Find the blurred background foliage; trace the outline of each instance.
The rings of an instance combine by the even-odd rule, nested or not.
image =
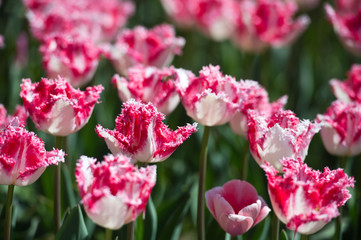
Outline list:
[[[317,113],[323,113],[334,99],[329,83],[330,78],[344,79],[351,65],[360,61],[344,49],[326,18],[323,5],[327,1],[322,1],[316,9],[305,12],[311,19],[309,27],[293,45],[277,49],[270,49],[260,54],[245,53],[238,49],[229,41],[215,42],[195,30],[187,30],[177,29],[177,35],[186,38],[186,43],[182,55],[174,57],[173,66],[192,70],[197,75],[202,66],[210,64],[220,65],[222,72],[238,79],[252,79],[261,83],[267,90],[272,101],[284,95],[288,95],[287,109],[294,111],[300,119],[314,119]],[[157,183],[152,192],[152,203],[148,203],[145,219],[137,217],[135,231],[135,239],[196,239],[197,181],[200,149],[203,127],[199,125],[199,131],[178,148],[168,160],[158,164]],[[82,239],[83,230],[87,239],[104,239],[104,230],[93,223],[79,207],[69,210],[77,205],[80,201],[74,175],[74,167],[81,154],[100,159],[109,152],[104,141],[96,135],[94,128],[98,124],[113,130],[115,117],[120,113],[121,105],[116,90],[109,81],[116,71],[108,61],[103,59],[99,65],[91,85],[102,84],[105,88],[101,95],[101,104],[95,106],[94,112],[87,125],[81,130],[68,138],[67,163],[68,168],[64,168],[62,182],[63,211],[74,229],[80,232],[77,236]],[[11,113],[17,104],[22,104],[19,95],[21,78],[31,78],[34,82],[45,76],[41,61],[41,56],[38,51],[39,43],[31,36],[21,0],[4,0],[0,8],[0,34],[4,35],[5,48],[0,49],[0,100]],[[245,140],[233,133],[228,125],[212,127],[209,145],[206,190],[240,177],[241,167],[240,159],[246,149],[250,159],[248,181],[255,186],[258,192],[270,206],[265,175],[249,154]],[[27,187],[16,187],[14,199],[13,232],[13,239],[53,239],[52,223],[53,171],[49,167],[38,181]],[[356,187],[351,191],[352,197],[344,208],[343,221],[344,239],[361,239],[360,189],[361,161],[360,156],[347,159],[346,172],[356,178]],[[127,27],[131,28],[137,25],[151,27],[164,22],[170,22],[158,0],[136,0],[136,13],[129,19]],[[327,165],[333,170],[339,166],[339,159],[328,154],[322,144],[319,134],[316,134],[311,143],[306,161],[308,165],[321,170]],[[271,214],[262,222],[238,239],[269,239],[271,228]],[[167,117],[165,121],[172,129],[192,121],[186,114],[181,103],[174,112]],[[206,239],[225,239],[225,234],[206,209]],[[29,40],[27,57],[23,63],[16,62],[16,40],[20,34],[26,34]],[[310,237],[310,239],[331,239],[334,233],[334,220],[319,232]],[[27,128],[37,133],[45,142],[48,150],[54,146],[54,138],[36,129],[29,118]],[[0,232],[3,232],[4,210],[7,186],[0,186]],[[124,240],[125,232],[124,227],[112,235]],[[292,238],[294,232],[286,230],[287,235]],[[71,239],[66,233],[59,238]],[[281,224],[281,229],[287,228]]]

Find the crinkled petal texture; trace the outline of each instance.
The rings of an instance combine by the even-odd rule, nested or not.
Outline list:
[[[264,219],[270,211],[270,209],[261,197],[257,195],[257,191],[252,185],[245,181],[237,180],[232,180],[220,187],[216,187],[206,192],[205,197],[207,206],[209,210],[220,225],[223,230],[234,236],[242,234],[248,231],[252,227]]]
[[[348,7],[334,10],[329,4],[325,4],[325,10],[329,19],[333,26],[334,30],[340,39],[342,43],[349,52],[357,56],[361,56],[361,36],[360,32],[361,28],[361,5],[359,1],[353,4],[353,8],[348,10]]]
[[[40,48],[40,51],[43,57],[43,65],[49,78],[56,78],[60,76],[67,79],[73,87],[80,87],[86,85],[91,80],[98,65],[100,54],[100,50],[94,45],[90,39],[75,37],[71,37],[65,34],[61,35],[59,35],[48,37],[44,40]]]
[[[361,65],[357,64],[354,64],[348,74],[348,78],[343,81],[338,80],[333,78],[330,82],[331,87],[334,94],[337,99],[346,102],[353,102],[351,101],[361,102]]]
[[[298,17],[294,20],[292,19],[297,11],[297,7],[296,3],[292,1],[270,0],[260,0],[256,1],[250,0],[243,0],[240,4],[235,22],[235,30],[232,38],[233,42],[243,50],[253,52],[260,52],[266,49],[268,46],[277,47],[283,46],[291,43],[306,29],[310,21],[308,17],[304,15]]]
[[[7,111],[3,104],[0,104],[0,130],[3,129],[9,124],[10,124],[16,117],[19,124],[19,125],[24,127],[26,125],[27,117],[27,113],[24,107],[20,105],[16,105],[15,111],[14,111],[13,115],[7,115]]]
[[[288,110],[281,110],[275,114],[268,118],[261,116],[252,110],[250,110],[249,113],[248,134],[248,138],[252,155],[259,165],[263,165],[266,161],[278,170],[282,170],[282,165],[279,161],[285,157],[295,158],[299,157],[304,159],[307,154],[309,144],[315,134],[321,129],[321,123],[312,123],[308,120],[300,121],[292,111]]]
[[[129,68],[141,64],[147,66],[152,66],[160,68],[167,66],[171,63],[175,54],[179,55],[185,43],[185,39],[181,37],[176,37],[174,29],[171,25],[163,24],[155,27],[149,30],[142,26],[136,26],[133,30],[128,29],[121,32],[118,37],[114,47],[110,53],[110,57],[114,65],[118,72],[127,75]]]
[[[108,147],[113,154],[121,153],[131,157],[133,159],[140,162],[159,162],[166,159],[193,133],[197,131],[195,122],[193,125],[187,124],[187,126],[181,127],[174,131],[170,130],[162,121],[164,119],[164,115],[158,111],[151,103],[147,104],[143,104],[132,99],[125,103],[124,103],[121,113],[116,119],[116,125],[114,130],[105,129],[99,125],[97,126],[96,131],[99,137],[104,138],[105,141]]]
[[[138,168],[131,163],[131,159],[123,155],[108,155],[104,157],[104,161],[96,163],[96,159],[90,158],[82,155],[76,166],[76,179],[84,207],[87,214],[94,222],[106,228],[113,229],[118,229],[124,225],[134,220],[140,213],[144,211],[152,189],[156,182],[156,165]]]
[[[134,13],[134,5],[132,1],[114,0],[93,1],[91,0],[54,0],[50,1],[38,0],[23,0],[27,12],[27,16],[33,35],[41,41],[50,35],[56,35],[65,33],[72,36],[91,37],[91,41],[95,43],[107,42],[112,41],[118,32],[125,24],[130,15]]]
[[[55,136],[67,136],[79,130],[87,123],[104,87],[100,85],[92,87],[87,87],[85,91],[73,88],[68,81],[60,77],[54,80],[42,78],[41,82],[33,83],[32,84],[30,79],[23,79],[23,83],[21,85],[21,91],[20,95],[23,101],[24,106],[28,112],[30,117],[39,129]]]
[[[45,149],[44,142],[32,132],[28,132],[27,130],[20,126],[20,123],[16,119],[0,131],[0,184],[8,185],[25,186],[31,184],[37,180],[49,165],[58,164],[58,162],[64,162],[64,152],[60,150],[55,150],[47,152]]]
[[[241,80],[238,85],[239,89],[239,95],[240,97],[236,113],[229,123],[234,133],[238,135],[247,137],[248,121],[248,110],[254,110],[257,114],[269,117],[277,112],[284,107],[287,101],[287,96],[284,96],[272,103],[270,103],[267,91],[255,81],[251,80]]]
[[[332,170],[326,167],[323,173],[319,171],[314,170],[303,163],[301,158],[294,159],[290,158],[286,158],[281,161],[283,168],[283,173],[281,174],[274,167],[267,164],[263,166],[267,176],[268,182],[268,190],[273,208],[277,216],[282,222],[286,224],[286,227],[302,234],[312,234],[318,231],[333,218],[339,215],[338,207],[342,206],[351,196],[347,188],[354,187],[354,179],[347,176],[342,169]]]
[[[237,83],[233,77],[223,75],[220,71],[219,66],[214,66],[210,65],[202,68],[199,74],[199,77],[193,77],[189,78],[187,87],[180,90],[181,99],[188,115],[196,121],[204,125],[209,126],[221,125],[229,122],[235,113],[239,99]]]
[[[176,108],[180,101],[180,98],[177,91],[178,85],[187,84],[188,78],[194,75],[192,73],[183,69],[177,69],[173,67],[159,69],[155,67],[146,67],[138,64],[138,66],[131,68],[128,73],[128,79],[121,77],[117,74],[113,77],[112,81],[118,89],[118,94],[120,99],[125,102],[132,98],[138,101],[145,103],[151,102],[158,110],[164,114],[169,114]]]
[[[321,131],[321,135],[323,143],[327,151],[332,154],[340,156],[353,156],[357,155],[361,153],[361,104],[356,102],[347,103],[338,100],[333,102],[324,115],[319,114],[317,117],[318,120],[323,123]]]

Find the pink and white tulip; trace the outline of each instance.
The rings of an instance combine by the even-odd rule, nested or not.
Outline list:
[[[270,46],[275,47],[280,47],[292,43],[299,35],[305,31],[310,21],[307,15],[302,15],[293,20],[292,18],[296,13],[298,8],[296,3],[292,1],[272,0],[245,0],[240,2],[240,7],[238,10],[237,17],[235,21],[235,31],[232,39],[235,44],[245,51],[254,52],[261,52]]]
[[[337,99],[346,102],[350,102],[355,101],[361,103],[361,65],[355,64],[354,64],[348,74],[348,79],[341,81],[336,79],[332,79],[330,82],[331,87],[334,94]]]
[[[23,127],[26,125],[27,117],[27,113],[24,107],[20,105],[17,105],[13,115],[7,115],[7,111],[3,104],[0,104],[0,130],[4,129],[4,128],[12,122],[13,122],[16,117],[19,125]]]
[[[83,156],[79,159],[76,168],[76,180],[78,184],[80,194],[84,208],[88,216],[97,224],[106,228],[115,230],[121,228],[123,225],[135,220],[138,215],[144,211],[152,190],[156,182],[156,165],[138,168],[132,164],[130,159],[122,155],[113,156],[113,155],[104,156],[104,161],[96,163],[96,159]]]
[[[40,82],[32,83],[30,79],[23,79],[23,83],[21,85],[21,91],[20,95],[23,101],[24,106],[35,124],[37,128],[52,135],[59,136],[66,136],[78,131],[87,123],[104,87],[100,85],[92,87],[87,87],[85,91],[75,89],[64,79],[60,77],[54,80],[42,78]]]
[[[251,110],[249,112],[248,134],[248,138],[250,145],[250,150],[252,155],[258,164],[261,166],[267,162],[281,172],[282,166],[280,160],[285,157],[292,158],[299,158],[304,159],[307,154],[309,144],[313,136],[321,129],[321,124],[317,123],[313,123],[308,120],[304,120],[300,121],[292,111],[288,110],[282,110],[270,117],[262,116]]]
[[[33,35],[40,40],[54,35],[65,34],[73,36],[79,36],[83,38],[91,38],[91,41],[95,43],[110,42],[124,25],[129,17],[134,11],[134,5],[131,1],[105,0],[101,2],[89,0],[77,0],[79,1],[65,0],[42,1],[34,0],[23,0],[27,11],[27,16]]]
[[[279,174],[279,171],[268,165],[264,167],[268,181],[268,190],[274,212],[280,220],[290,229],[302,234],[312,234],[318,231],[322,228],[333,218],[339,215],[338,207],[341,207],[351,196],[347,188],[354,187],[354,179],[347,176],[343,171],[343,169],[331,170],[326,166],[323,173],[317,170],[314,170],[303,163],[301,158],[294,159],[290,158],[286,158],[281,161],[283,168],[283,174]]]
[[[129,68],[141,64],[145,66],[152,66],[160,68],[167,66],[171,63],[175,54],[179,55],[185,43],[185,39],[181,37],[176,37],[174,29],[171,25],[163,24],[155,27],[149,30],[142,26],[138,26],[131,30],[129,29],[122,31],[117,38],[115,45],[108,54],[118,72],[126,76]]]
[[[248,110],[255,110],[255,112],[266,117],[269,117],[283,108],[287,101],[287,96],[284,96],[272,103],[270,103],[267,91],[260,85],[256,81],[250,80],[241,80],[238,85],[240,98],[237,110],[234,116],[230,121],[230,125],[234,133],[238,135],[247,137],[248,123]]]
[[[165,117],[162,113],[158,112],[156,108],[150,103],[146,105],[132,99],[125,103],[124,102],[121,114],[115,119],[116,125],[114,130],[105,129],[99,125],[95,128],[98,136],[104,139],[108,147],[113,154],[121,153],[130,157],[136,161],[143,162],[151,162],[151,163],[163,161],[169,157],[191,134],[197,131],[195,122],[193,125],[187,124],[187,126],[181,127],[174,131],[170,130],[162,121]]]
[[[0,131],[0,184],[8,185],[25,186],[31,184],[37,180],[49,165],[56,165],[60,162],[64,162],[64,152],[61,150],[55,150],[47,152],[44,146],[44,142],[32,132],[29,132],[20,125],[16,118],[13,121]]]
[[[60,76],[68,80],[73,87],[81,87],[87,84],[92,78],[98,65],[100,55],[100,51],[92,42],[87,39],[82,38],[78,38],[62,35],[58,35],[46,38],[40,48],[40,51],[43,57],[43,65],[46,71],[48,78],[56,78]]]
[[[322,114],[317,115],[317,119],[323,123],[322,128],[320,132],[323,143],[327,151],[331,154],[342,156],[353,156],[357,155],[361,153],[361,104],[356,102],[347,103],[340,101],[334,101],[331,105],[327,110],[325,114],[321,115]]]
[[[229,122],[235,113],[238,105],[237,106],[239,100],[237,83],[234,77],[223,75],[220,71],[220,67],[210,65],[202,68],[202,69],[199,73],[199,77],[191,77],[188,81],[187,87],[184,87],[179,90],[182,102],[188,115],[196,121],[206,126],[212,126],[221,125]]]
[[[192,0],[161,0],[161,2],[166,12],[177,25],[184,28],[188,28],[194,26],[195,23],[194,18],[194,10],[196,3],[196,1]]]
[[[248,182],[239,180],[230,180],[221,187],[216,187],[207,191],[205,195],[207,207],[217,221],[220,225],[222,229],[233,236],[236,236],[244,233],[264,219],[270,211],[270,209],[262,198],[263,197],[258,196],[256,189]]]
[[[171,113],[176,108],[180,101],[180,98],[177,91],[177,85],[187,84],[187,78],[194,75],[192,73],[183,69],[177,69],[173,67],[159,69],[154,67],[145,67],[139,64],[139,66],[131,68],[128,73],[128,79],[121,77],[117,74],[112,78],[112,81],[117,88],[119,97],[123,103],[132,98],[138,101],[145,103],[151,102],[159,111],[166,115]]]
[[[361,27],[361,23],[360,19],[361,15],[361,4],[359,1],[355,1],[346,5],[340,4],[341,8],[337,9],[332,8],[331,5],[327,4],[326,3],[325,8],[328,18],[332,24],[335,31],[338,36],[341,40],[342,43],[349,52],[357,56],[361,56],[361,33],[360,35]]]
[[[234,26],[233,22],[235,21],[237,12],[235,9],[239,6],[239,2],[232,0],[196,0],[193,4],[193,13],[194,21],[196,25],[200,30],[213,39],[217,41],[225,40],[230,37],[233,31]]]

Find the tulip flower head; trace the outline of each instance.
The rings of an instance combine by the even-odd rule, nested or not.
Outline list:
[[[91,80],[98,65],[100,55],[100,51],[92,42],[87,39],[81,38],[75,38],[61,35],[46,38],[40,48],[40,51],[43,56],[43,65],[47,73],[48,77],[53,79],[60,76],[68,80],[73,87],[80,87],[86,85]]]
[[[339,215],[338,207],[342,206],[351,196],[347,188],[354,187],[354,179],[347,176],[343,171],[343,169],[331,170],[327,167],[322,172],[314,170],[303,163],[301,158],[294,159],[290,158],[286,158],[281,161],[283,168],[283,175],[271,165],[264,165],[268,181],[268,190],[273,208],[274,212],[281,221],[286,224],[287,228],[306,235],[315,233],[325,226],[331,219]]]
[[[47,37],[62,34],[74,36],[76,35],[85,38],[91,37],[91,41],[95,43],[110,42],[125,24],[127,20],[134,11],[134,5],[131,1],[113,0],[104,0],[100,2],[91,0],[80,0],[76,1],[70,0],[54,0],[48,1],[40,0],[23,0],[24,4],[26,8],[28,21],[34,36],[41,41]]]
[[[341,81],[336,79],[332,79],[330,82],[331,87],[333,92],[337,99],[346,102],[350,102],[355,101],[361,103],[361,65],[357,64],[354,64],[348,74],[348,79]]]
[[[4,104],[0,104],[0,130],[4,129],[7,125],[14,121],[15,118],[17,118],[18,124],[23,127],[26,125],[27,117],[27,113],[24,107],[20,105],[17,105],[13,115],[7,115],[7,111],[3,105]]]
[[[132,98],[138,101],[145,103],[151,102],[159,111],[167,115],[171,113],[176,108],[180,101],[180,98],[177,91],[177,86],[185,83],[186,85],[188,77],[193,76],[191,72],[181,69],[177,69],[173,67],[159,69],[154,67],[145,67],[140,65],[130,69],[128,73],[128,79],[121,77],[117,74],[113,77],[112,81],[118,89],[118,94],[123,103]]]
[[[37,180],[49,165],[56,165],[60,162],[64,162],[64,151],[55,149],[52,151],[47,152],[44,146],[44,142],[32,132],[29,132],[21,126],[17,119],[14,119],[13,121],[0,131],[0,184],[8,185],[25,186],[31,184]]]
[[[338,100],[333,102],[324,115],[319,114],[317,117],[318,121],[324,123],[320,132],[323,143],[327,151],[331,154],[341,156],[353,156],[357,155],[361,153],[361,104],[356,102],[346,103]]]
[[[202,69],[199,73],[199,77],[191,77],[186,87],[180,90],[181,100],[185,108],[188,115],[196,121],[206,126],[212,126],[221,125],[229,122],[235,113],[238,105],[237,106],[239,100],[237,82],[232,76],[224,76],[220,71],[220,67],[210,65],[202,68]]]
[[[347,4],[337,4],[342,8],[336,9],[332,8],[330,4],[325,4],[325,10],[330,21],[336,33],[341,40],[342,43],[349,52],[357,56],[361,56],[361,36],[360,32],[361,28],[361,2],[354,0],[356,1],[351,1]]]
[[[280,160],[285,157],[295,158],[299,157],[303,160],[307,154],[309,144],[312,139],[313,135],[319,131],[322,125],[318,123],[312,123],[308,120],[300,121],[292,111],[288,110],[280,110],[279,112],[268,118],[261,116],[250,109],[249,113],[248,134],[248,139],[250,143],[250,150],[253,157],[260,166],[267,162],[281,172],[282,166]]]
[[[152,66],[160,68],[168,66],[171,62],[175,54],[179,55],[185,43],[185,39],[181,37],[176,37],[174,29],[171,25],[163,24],[148,30],[142,26],[137,26],[132,30],[128,29],[121,32],[117,38],[115,45],[111,52],[108,54],[118,72],[127,75],[128,69],[139,64],[146,66]]]
[[[193,15],[194,21],[197,27],[204,33],[209,36],[213,39],[217,41],[221,41],[226,39],[231,36],[234,26],[233,22],[235,21],[236,15],[236,9],[239,5],[238,1],[230,0],[196,0],[193,4]]]
[[[103,89],[104,88],[100,85],[92,87],[87,87],[85,91],[73,88],[65,79],[59,77],[55,80],[42,78],[40,82],[32,83],[30,79],[23,79],[23,83],[21,85],[21,91],[20,95],[23,101],[24,106],[35,124],[37,128],[52,135],[59,136],[67,136],[79,130],[88,122],[95,105],[98,101],[100,94]]]
[[[149,166],[145,168],[137,168],[132,164],[130,159],[122,155],[113,156],[113,155],[104,156],[104,161],[96,163],[96,159],[90,158],[82,155],[76,166],[76,180],[78,184],[80,194],[84,208],[88,216],[97,224],[106,228],[115,230],[121,228],[123,225],[135,220],[140,213],[145,211],[146,205],[156,181],[156,166]]]
[[[192,27],[195,23],[194,17],[194,13],[195,3],[198,1],[190,0],[161,0],[161,2],[164,8],[167,13],[177,25],[181,27],[186,28]]]
[[[300,34],[304,32],[310,21],[306,15],[302,15],[293,20],[292,17],[297,13],[297,4],[293,1],[271,0],[244,0],[239,3],[240,7],[238,9],[239,12],[235,21],[235,30],[232,39],[235,44],[245,51],[254,52],[261,52],[270,46],[275,47],[280,47],[292,43]]]
[[[216,187],[206,192],[205,197],[207,206],[209,210],[220,225],[222,229],[233,236],[239,235],[244,233],[261,221],[267,216],[270,211],[270,209],[262,198],[263,197],[258,196],[256,189],[246,181],[236,180],[229,181],[221,187]]]
[[[104,139],[108,147],[113,154],[121,153],[128,156],[137,161],[142,162],[158,162],[163,161],[169,157],[191,134],[197,131],[196,127],[196,123],[192,125],[187,124],[187,126],[181,127],[174,131],[170,130],[162,121],[165,116],[161,113],[150,103],[144,104],[132,99],[125,103],[124,102],[121,114],[115,119],[116,125],[114,130],[105,129],[99,125],[95,128],[98,136]]]
[[[284,96],[272,103],[269,102],[268,94],[266,90],[255,81],[251,80],[239,81],[239,91],[240,99],[238,105],[239,105],[235,115],[230,121],[230,125],[234,133],[241,136],[247,136],[248,124],[248,110],[255,110],[256,114],[263,115],[269,117],[277,112],[284,107],[287,101],[287,96]]]

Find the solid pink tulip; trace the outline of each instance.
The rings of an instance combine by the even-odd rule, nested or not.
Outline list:
[[[233,236],[240,235],[246,232],[265,218],[270,211],[270,209],[263,200],[262,197],[258,196],[256,189],[248,182],[239,180],[230,180],[221,187],[216,187],[206,192],[205,197],[207,206],[209,210],[220,225],[222,229]]]

